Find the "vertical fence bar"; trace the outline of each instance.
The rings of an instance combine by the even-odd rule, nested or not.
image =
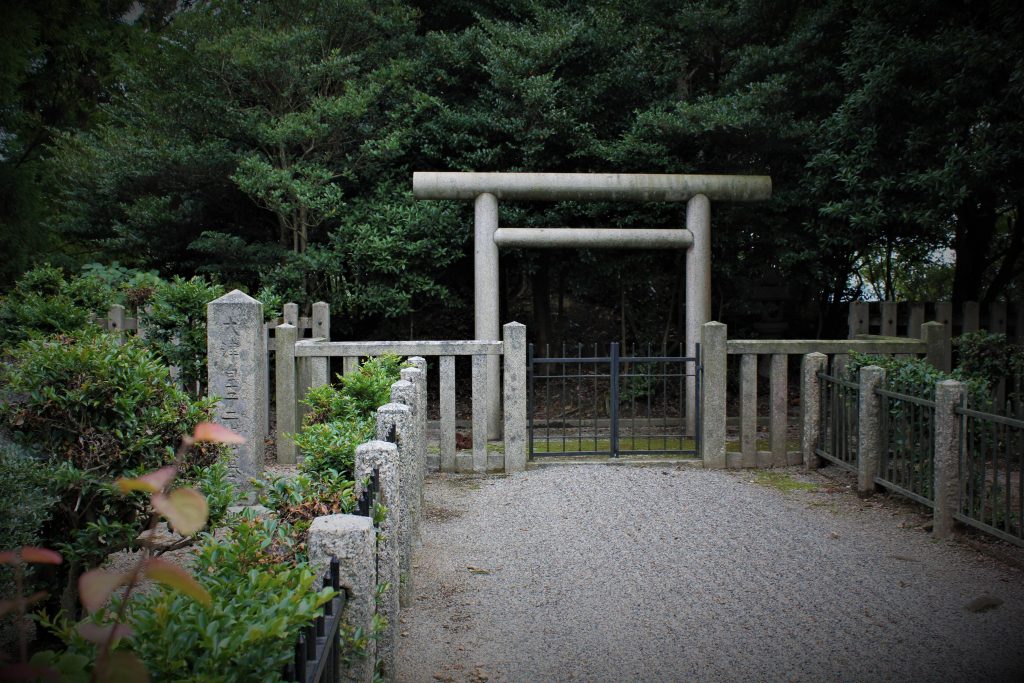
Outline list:
[[[473,449],[472,460],[474,473],[485,473],[487,468],[488,414],[490,408],[488,399],[489,391],[487,386],[488,374],[488,356],[481,354],[473,354],[472,359],[472,441]]]
[[[870,329],[869,320],[869,303],[861,301],[855,301],[850,303],[848,311],[848,338],[853,339],[859,334],[868,334]]]
[[[456,405],[455,382],[455,357],[450,356],[440,356],[439,369],[439,404],[440,416],[439,435],[440,471],[445,472],[456,472]]]
[[[742,354],[740,368],[740,437],[741,463],[742,467],[755,467],[757,463],[757,373],[758,354]]]
[[[949,326],[937,321],[933,321],[922,325],[922,339],[926,345],[926,361],[934,367],[944,372],[949,372],[951,367],[951,344],[949,330]]]
[[[924,323],[925,319],[925,305],[922,303],[912,303],[909,307],[908,326],[906,336],[910,338],[920,339],[922,335],[921,331],[921,327]]]
[[[534,397],[535,383],[534,346],[531,342],[527,347],[528,359],[528,403],[527,408],[529,451],[530,459],[534,454],[534,414],[536,410]]]
[[[329,304],[320,300],[312,305],[311,328],[311,337],[316,338],[322,338],[326,341],[330,341],[330,323]]]
[[[619,381],[619,373],[620,369],[619,362],[619,342],[612,342],[610,345],[610,407],[609,411],[610,415],[610,453],[611,457],[618,457],[619,446],[618,421]]]
[[[788,401],[788,356],[784,354],[773,354],[771,358],[770,381],[770,448],[773,466],[785,466],[787,462]]]
[[[125,311],[124,306],[118,304],[114,304],[109,307],[107,318],[107,329],[115,335],[119,343],[123,343],[124,339],[125,323]]]
[[[980,328],[980,306],[978,302],[964,302],[963,306],[962,333],[977,332]]]
[[[893,301],[882,301],[880,307],[881,326],[880,333],[883,336],[896,336],[898,323],[898,304]]]

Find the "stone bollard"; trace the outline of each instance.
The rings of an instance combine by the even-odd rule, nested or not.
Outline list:
[[[422,511],[424,504],[424,496],[423,483],[427,469],[427,436],[426,432],[428,393],[427,376],[427,362],[423,357],[414,356],[407,359],[420,373],[415,382],[416,389],[417,407],[414,419],[416,425],[417,435],[419,468],[417,475],[417,488],[419,496],[418,511]],[[418,512],[416,523],[416,541],[419,542],[419,524],[422,518]]]
[[[398,503],[400,510],[400,519],[398,539],[400,554],[399,558],[400,580],[398,584],[400,601],[403,607],[410,604],[412,592],[411,558],[418,503],[415,493],[415,439],[411,408],[403,403],[392,402],[378,408],[376,438],[384,442],[394,429],[394,442],[398,448],[399,477],[401,493]]]
[[[262,473],[265,440],[268,428],[263,403],[267,393],[266,356],[263,329],[263,305],[237,289],[207,304],[208,366],[208,395],[220,397],[214,415],[215,421],[234,430],[246,439],[246,443],[231,446],[234,453],[229,465],[232,481],[248,489],[251,479]]]
[[[882,446],[881,397],[875,392],[885,382],[885,371],[877,366],[860,367],[859,379],[858,452],[858,495],[869,496],[874,493],[876,487],[874,479],[878,472]]]
[[[377,581],[388,585],[380,597],[379,611],[388,624],[376,643],[382,665],[384,680],[396,681],[396,654],[399,614],[401,508],[399,452],[396,445],[385,441],[375,440],[360,445],[356,448],[355,461],[356,495],[362,495],[364,480],[368,479],[375,468],[378,472],[380,491],[386,511],[385,517],[379,529],[381,537],[377,547]]]
[[[816,469],[820,467],[821,459],[815,454],[820,430],[821,390],[821,381],[818,377],[818,373],[824,372],[827,364],[827,355],[815,352],[803,356],[801,374],[801,449],[804,467],[808,469]]]
[[[951,535],[954,525],[954,514],[959,511],[960,478],[959,457],[961,423],[955,408],[961,404],[964,393],[963,383],[957,381],[947,380],[936,384],[936,404],[934,424],[935,434],[934,479],[933,535],[938,538],[946,538]]]
[[[704,467],[711,468],[724,468],[726,464],[726,393],[727,325],[717,322],[707,322],[701,328],[701,363],[703,367],[703,375],[701,383],[701,409],[700,413],[702,429],[701,451]]]
[[[310,526],[308,538],[308,548],[310,563],[318,573],[328,566],[331,557],[337,557],[340,565],[340,583],[348,600],[342,613],[343,623],[349,627],[361,629],[364,634],[372,633],[375,608],[376,572],[376,532],[370,517],[339,514],[315,518]],[[341,680],[354,683],[372,683],[376,657],[376,642],[370,638],[367,644],[367,651],[362,657],[355,657],[347,664],[340,662]]]
[[[527,417],[526,404],[527,387],[526,380],[526,326],[516,322],[511,322],[503,325],[504,387],[504,465],[506,473],[525,470],[526,464]]]
[[[394,386],[392,388],[392,399],[409,406],[411,410],[411,424],[413,443],[412,449],[411,484],[406,490],[411,514],[410,526],[411,532],[410,548],[419,545],[421,512],[423,505],[423,481],[426,468],[425,464],[426,454],[425,441],[426,437],[425,422],[426,405],[424,400],[425,386],[425,371],[417,367],[401,369],[401,379],[411,383],[412,391],[408,402],[396,394]],[[425,367],[425,359],[419,359]]]

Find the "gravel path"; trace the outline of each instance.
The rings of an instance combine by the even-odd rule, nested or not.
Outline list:
[[[818,491],[785,491],[751,481],[760,475],[689,469],[592,466],[547,467],[507,477],[476,478],[435,475],[427,480],[423,545],[416,555],[415,599],[402,618],[398,665],[400,681],[1024,681],[1024,575],[1018,570],[959,544],[935,542],[920,528],[902,528],[915,516],[886,503],[863,503],[828,477],[787,469],[781,478],[817,483]]]

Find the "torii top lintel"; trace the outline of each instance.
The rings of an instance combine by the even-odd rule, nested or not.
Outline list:
[[[759,201],[771,199],[772,187],[771,176],[735,175],[565,173],[488,173],[466,172],[414,172],[413,177],[413,191],[416,199],[456,199],[469,200],[487,192],[500,200],[684,202],[696,195],[703,195],[713,201]]]

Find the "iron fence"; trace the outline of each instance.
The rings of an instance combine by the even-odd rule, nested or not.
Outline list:
[[[879,388],[875,392],[881,399],[880,417],[882,437],[878,474],[873,479],[878,484],[928,506],[932,506],[934,500],[935,402],[905,393]]]
[[[824,373],[818,373],[818,377],[821,381],[821,394],[819,430],[815,453],[819,456],[845,469],[856,471],[858,466],[859,384]]]
[[[285,681],[300,683],[341,683],[340,663],[341,647],[340,625],[342,613],[347,601],[345,592],[340,590],[340,567],[337,557],[332,557],[322,580],[322,586],[332,588],[339,593],[324,605],[322,612],[314,622],[303,628],[296,641],[293,661],[288,664],[283,672]],[[354,514],[372,518],[380,499],[379,471],[374,469],[365,488],[357,500]]]
[[[1024,545],[1024,479],[1021,475],[1024,456],[1024,420],[971,410],[962,405],[955,409],[961,420],[959,512],[953,516],[961,522],[988,532],[1010,542]]]
[[[578,343],[574,349],[563,346],[552,357],[550,347],[546,346],[544,356],[538,356],[532,343],[528,351],[529,382],[528,417],[530,457],[550,455],[605,455],[613,457],[637,454],[669,455],[696,454],[699,450],[699,430],[688,430],[685,409],[688,377],[695,386],[695,396],[699,396],[700,374],[696,357],[654,355],[651,347],[631,347],[629,355],[622,355],[618,342],[611,342],[605,355],[595,343],[591,350]],[[693,420],[699,426],[699,412]],[[694,409],[699,411],[699,400]]]

